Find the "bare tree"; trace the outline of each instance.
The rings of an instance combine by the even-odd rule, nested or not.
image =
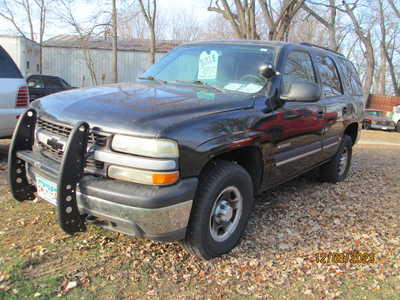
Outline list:
[[[255,0],[235,0],[233,6],[226,0],[221,0],[222,4],[222,8],[220,5],[219,0],[211,1],[207,11],[215,12],[223,16],[227,20],[229,21],[234,31],[237,38],[242,39],[259,39],[257,32],[256,24],[255,19]]]
[[[94,36],[99,35],[103,33],[112,26],[112,23],[109,12],[101,11],[94,12],[89,18],[88,24],[84,24],[78,21],[73,8],[74,0],[59,0],[57,15],[60,20],[66,24],[70,25],[79,36],[80,38],[80,46],[83,52],[85,64],[88,69],[91,79],[93,85],[98,85],[98,80],[94,62],[92,56],[89,46],[89,42]]]
[[[281,1],[280,8],[276,9],[272,6],[271,1],[267,0],[259,0],[259,5],[260,5],[265,22],[268,26],[269,30],[268,36],[270,40],[279,40],[284,41],[288,40],[288,36],[291,24],[293,19],[304,4],[305,0],[285,0]]]
[[[397,7],[394,1],[395,0],[387,0],[395,13],[398,18],[400,18],[400,8]]]
[[[366,71],[364,83],[364,94],[367,95],[370,93],[374,78],[375,66],[374,46],[372,39],[372,32],[371,28],[374,22],[370,22],[366,28],[362,26],[360,21],[357,17],[355,13],[359,3],[359,0],[355,0],[350,5],[346,0],[342,0],[343,7],[338,7],[336,8],[348,15],[353,25],[355,34],[357,35],[360,41],[364,48],[364,56],[366,60]]]
[[[389,53],[390,46],[387,40],[387,28],[385,12],[383,0],[378,0],[379,12],[379,19],[381,38],[380,42],[380,46],[382,50],[381,59],[387,61],[392,82],[394,92],[396,96],[400,96],[400,89],[397,76],[394,65],[393,60],[393,52]],[[385,79],[382,80],[385,81]]]
[[[117,33],[118,29],[117,22],[117,15],[116,0],[112,0],[112,49],[113,53],[112,58],[113,56],[112,63],[113,82],[116,83],[118,82],[118,37]]]
[[[139,0],[141,11],[150,31],[150,38],[151,42],[150,47],[150,63],[153,64],[155,63],[156,41],[156,27],[157,5],[157,0],[147,0],[147,3],[146,8],[143,2],[143,0]]]
[[[208,10],[218,13],[228,20],[235,33],[236,37],[240,39],[260,39],[261,33],[257,29],[257,17],[256,0],[234,0],[232,4],[226,0],[216,0],[210,2]],[[258,0],[257,3],[261,10],[261,17],[259,18],[266,26],[263,27],[268,29],[267,37],[271,40],[287,40],[288,38],[289,30],[293,19],[302,6],[305,0],[280,0],[278,5],[273,5],[270,0]]]
[[[326,18],[319,13],[321,12],[318,12],[313,9],[306,3],[303,4],[303,6],[304,10],[314,17],[317,20],[327,29],[329,38],[329,47],[333,50],[337,51],[339,50],[339,46],[337,40],[337,32],[336,34],[337,27],[337,23],[336,21],[337,15],[336,0],[329,0],[329,14],[328,18]]]
[[[29,29],[29,38],[39,44],[39,73],[42,74],[43,54],[43,44],[47,21],[47,14],[50,6],[53,0],[1,0],[0,5],[0,17],[1,17],[11,23],[18,33],[25,38],[28,38],[25,32],[24,27],[25,21],[19,21],[17,17],[23,15],[27,22]],[[33,19],[38,19],[39,26],[38,31],[35,31]]]
[[[185,11],[183,11],[169,17],[166,21],[168,26],[170,29],[170,39],[177,41],[190,41],[199,39],[201,32],[201,27],[196,18],[195,19],[192,15]]]

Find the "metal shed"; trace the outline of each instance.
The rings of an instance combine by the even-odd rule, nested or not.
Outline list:
[[[30,75],[39,73],[40,67],[40,49],[39,44],[31,40],[21,36],[16,36],[0,35],[0,44],[9,54],[17,65],[21,72],[25,77]]]
[[[111,72],[112,68],[112,42],[108,39],[84,39],[74,35],[62,35],[50,39],[45,42],[43,52],[43,74],[59,76],[63,78],[72,85],[78,87],[82,87],[105,84],[111,82],[112,78]],[[119,82],[124,82],[135,81],[138,75],[144,71],[149,67],[149,41],[145,40],[130,40],[128,41],[118,41],[118,72]],[[158,59],[171,49],[175,47],[178,43],[169,41],[158,41],[156,48],[156,59]]]

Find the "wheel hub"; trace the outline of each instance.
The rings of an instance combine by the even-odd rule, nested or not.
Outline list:
[[[228,239],[235,231],[238,225],[242,215],[243,203],[243,198],[238,188],[233,186],[231,186],[226,188],[220,193],[215,201],[211,212],[209,224],[210,232],[211,236],[214,240],[218,242],[222,242]]]
[[[221,200],[217,206],[215,212],[215,221],[219,224],[225,223],[231,220],[233,216],[234,211],[233,208],[229,202],[225,200]]]

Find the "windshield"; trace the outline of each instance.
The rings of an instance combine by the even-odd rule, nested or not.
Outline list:
[[[381,111],[366,111],[366,113],[368,116],[380,118],[384,118],[385,116],[383,112]]]
[[[263,64],[270,64],[274,65],[276,54],[276,49],[272,47],[262,46],[234,45],[190,45],[177,48],[154,65],[145,73],[142,78],[161,80],[165,82],[173,83],[194,84],[200,85],[206,88],[212,88],[220,90],[235,91],[245,93],[258,93],[265,85],[267,80],[259,74],[259,67]]]

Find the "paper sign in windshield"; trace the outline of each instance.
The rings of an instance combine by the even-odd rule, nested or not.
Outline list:
[[[211,80],[216,79],[217,75],[218,64],[219,56],[218,52],[214,50],[210,50],[212,51],[203,51],[200,55],[199,59],[199,63],[198,80]]]

